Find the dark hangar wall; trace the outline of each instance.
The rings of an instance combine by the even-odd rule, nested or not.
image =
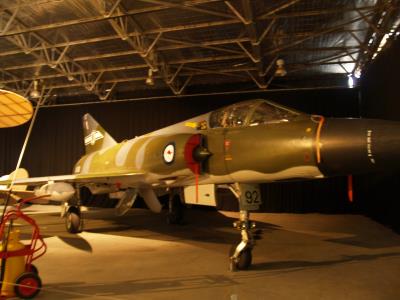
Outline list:
[[[400,37],[392,43],[391,47],[379,55],[363,76],[361,83],[361,113],[363,117],[388,119],[398,121],[400,121],[400,98],[399,88],[400,52]],[[354,179],[358,181],[360,198],[359,209],[368,215],[400,232],[400,203],[398,198],[400,182],[400,170],[392,173],[385,173],[368,176],[360,176]]]
[[[313,90],[302,90],[224,95],[185,97],[158,100],[132,101],[73,106],[53,107],[45,107],[40,110],[22,165],[29,170],[31,176],[40,176],[64,174],[70,174],[74,163],[83,153],[83,142],[81,122],[82,115],[87,112],[91,113],[118,142],[186,119],[228,104],[247,99],[262,98],[270,99],[306,112],[328,116],[345,117],[358,117],[358,89],[331,89]],[[261,186],[264,198],[264,210],[272,212],[345,212],[351,209],[346,196],[346,178],[333,178],[324,180],[283,183],[275,183]],[[7,174],[14,169],[23,141],[28,126],[23,126],[18,128],[0,129],[0,174]]]

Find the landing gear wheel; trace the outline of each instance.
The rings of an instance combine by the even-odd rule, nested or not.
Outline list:
[[[65,222],[67,231],[74,234],[82,232],[83,223],[82,225],[81,213],[79,208],[74,206],[71,206],[68,210],[65,217]]]
[[[173,225],[178,224],[182,224],[183,220],[183,215],[181,213],[173,212],[169,212],[167,215],[167,224]]]
[[[172,200],[170,200],[169,206],[169,211],[167,214],[167,224],[173,225],[174,224],[182,224],[184,215],[183,206],[178,195],[175,195]]]
[[[230,269],[231,271],[242,270],[246,270],[251,266],[252,260],[252,249],[250,248],[245,248],[244,250],[240,252],[238,257],[236,258],[231,258],[230,260]],[[234,255],[237,245],[233,245],[230,250],[230,258]]]
[[[16,295],[20,298],[25,299],[31,299],[35,297],[40,291],[42,286],[41,280],[37,274],[30,272],[26,273],[24,273],[17,278],[15,288],[14,286],[14,291]]]

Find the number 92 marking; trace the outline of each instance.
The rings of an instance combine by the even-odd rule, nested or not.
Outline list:
[[[247,190],[245,193],[245,199],[248,204],[261,204],[259,192],[256,190]]]

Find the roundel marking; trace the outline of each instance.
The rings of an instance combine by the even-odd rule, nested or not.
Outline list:
[[[175,145],[174,143],[170,143],[166,145],[163,151],[163,157],[164,161],[166,164],[170,164],[174,161],[175,155]]]

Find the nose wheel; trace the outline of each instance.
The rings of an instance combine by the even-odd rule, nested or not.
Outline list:
[[[230,262],[229,266],[231,271],[242,270],[246,270],[251,266],[252,260],[252,251],[255,245],[255,240],[260,239],[259,234],[261,234],[261,230],[256,230],[256,223],[249,220],[249,211],[240,211],[240,219],[233,223],[234,228],[240,231],[242,239],[239,244],[232,246],[229,254],[230,258]]]
[[[252,250],[251,248],[247,248],[239,252],[237,256],[235,257],[234,255],[236,251],[237,246],[233,245],[231,248],[230,253],[230,266],[229,264],[230,271],[242,270],[246,270],[251,266],[252,260]]]

